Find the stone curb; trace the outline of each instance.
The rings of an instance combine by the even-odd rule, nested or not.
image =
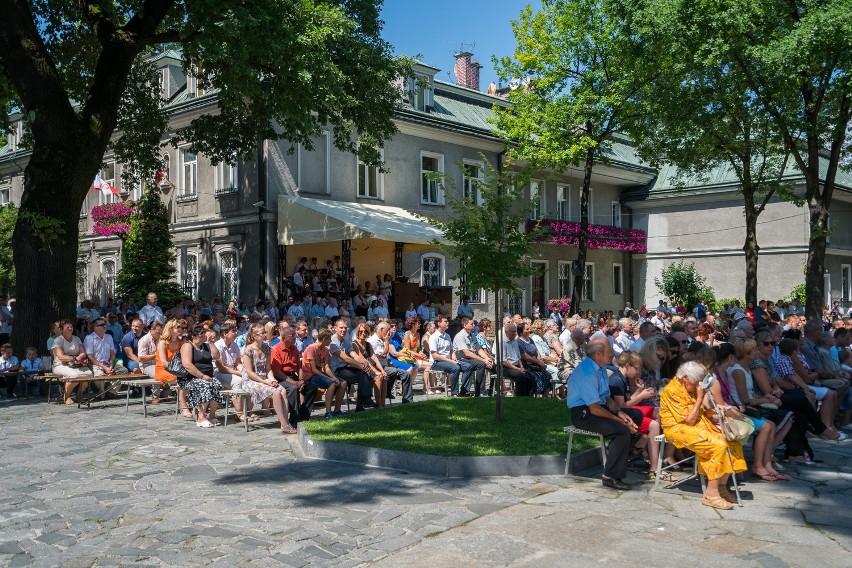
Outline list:
[[[298,442],[304,455],[310,458],[345,462],[406,471],[440,477],[457,478],[539,475],[564,475],[565,456],[541,456],[447,457],[362,446],[337,442],[320,441],[312,438],[300,424]],[[572,474],[601,466],[601,454],[597,447],[572,454]]]

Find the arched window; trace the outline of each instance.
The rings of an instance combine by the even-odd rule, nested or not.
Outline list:
[[[102,300],[105,304],[107,298],[115,298],[116,280],[116,262],[112,259],[104,259],[101,263],[101,271],[102,291],[103,295]]]
[[[78,301],[81,301],[88,298],[88,265],[87,261],[83,259],[79,259],[76,266],[76,286]]]
[[[238,297],[239,287],[238,253],[236,249],[231,248],[222,250],[217,253],[217,267],[218,265],[217,279],[218,289],[222,295],[224,301],[228,302]]]
[[[436,286],[445,286],[445,259],[443,255],[433,254],[427,254],[422,256],[421,265],[421,286],[431,287]]]
[[[194,252],[187,252],[185,258],[185,263],[183,267],[183,284],[186,294],[188,295],[194,300],[198,300],[198,283],[199,279],[198,266],[198,255]]]

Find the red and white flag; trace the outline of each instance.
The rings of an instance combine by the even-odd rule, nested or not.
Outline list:
[[[118,189],[102,179],[98,173],[93,182],[91,190],[94,191],[101,191],[105,195],[119,195]]]

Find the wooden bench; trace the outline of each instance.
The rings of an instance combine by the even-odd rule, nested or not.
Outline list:
[[[82,387],[84,383],[104,381],[119,381],[123,383],[126,381],[138,381],[148,378],[144,375],[130,373],[124,374],[75,377],[66,377],[54,374],[45,375],[45,380],[48,387],[48,403],[51,403],[51,387],[53,382],[58,382],[64,385],[69,384],[75,384],[78,386],[77,391],[77,407],[80,408],[83,403],[83,391]],[[86,400],[85,402],[87,409],[91,409],[91,403],[103,397],[108,391],[104,390],[99,394]]]

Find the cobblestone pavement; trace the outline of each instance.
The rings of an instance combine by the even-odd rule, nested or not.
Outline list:
[[[317,565],[354,566],[374,562],[381,566],[581,566],[604,561],[637,562],[652,566],[751,566],[769,568],[784,566],[852,566],[852,444],[816,443],[816,450],[825,463],[815,468],[789,466],[792,483],[746,483],[746,507],[723,513],[703,507],[695,497],[650,492],[650,482],[626,494],[602,489],[598,481],[547,477],[444,479],[301,457],[295,436],[283,436],[271,417],[246,435],[240,424],[206,430],[173,415],[173,405],[156,406],[146,421],[138,404],[125,413],[123,404],[115,401],[85,410],[40,402],[0,402],[0,476],[0,566],[294,566]]]

